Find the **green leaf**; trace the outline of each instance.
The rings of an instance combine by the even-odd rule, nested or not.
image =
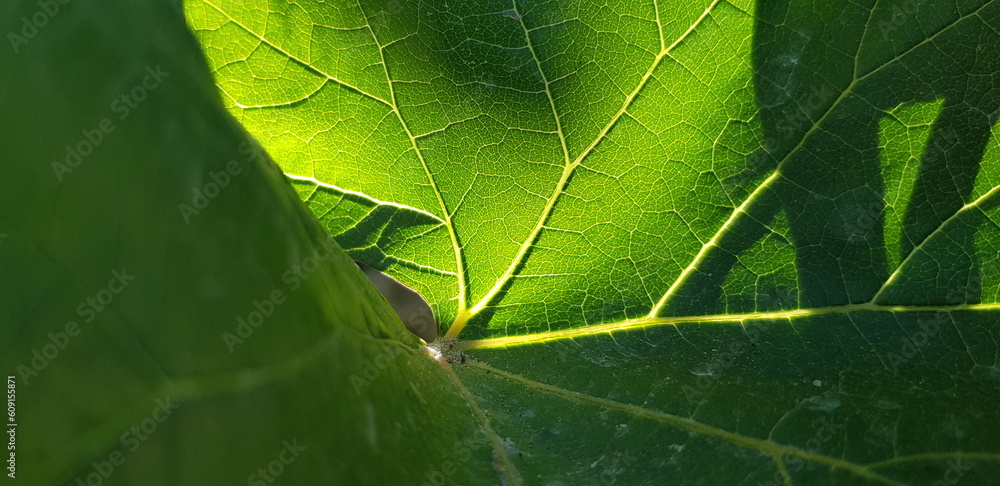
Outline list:
[[[1000,4],[982,0],[937,6],[921,2],[625,2],[319,2],[184,0],[185,13],[202,46],[225,106],[279,163],[302,199],[347,253],[420,291],[436,310],[450,367],[427,361],[409,337],[408,366],[388,366],[358,397],[339,395],[402,327],[342,253],[263,325],[234,360],[219,351],[221,335],[277,284],[279,276],[325,237],[262,157],[245,185],[234,184],[185,226],[176,206],[237,152],[243,134],[219,110],[205,75],[160,88],[58,185],[50,165],[20,161],[52,160],[109,114],[108,101],[142,83],[143,68],[160,63],[197,74],[202,62],[173,5],[130,3],[112,11],[73,4],[0,64],[14,81],[0,90],[5,114],[22,122],[0,134],[16,188],[0,191],[0,267],[17,289],[0,297],[4,328],[16,330],[3,351],[5,370],[28,358],[87,296],[97,295],[109,271],[128,265],[158,284],[94,320],[101,336],[63,351],[23,394],[26,453],[43,461],[22,467],[70,483],[119,444],[118,434],[147,417],[155,391],[174,391],[192,401],[114,472],[116,481],[144,483],[177,473],[181,481],[239,482],[277,455],[285,433],[314,437],[317,445],[278,480],[292,482],[519,484],[986,484],[998,475],[1000,253],[999,216]],[[36,7],[19,3],[0,14],[12,33]],[[146,17],[176,20],[151,32]],[[474,455],[454,450],[478,437]],[[375,416],[377,441],[364,428]],[[316,351],[325,338],[339,347]]]
[[[26,42],[0,48],[3,174],[0,186],[0,331],[0,362],[7,380],[4,473],[24,484],[269,484],[277,478],[284,484],[405,484],[450,467],[453,480],[467,484],[498,477],[493,451],[479,421],[448,373],[428,356],[361,272],[310,214],[276,166],[221,105],[197,42],[185,23],[180,3],[147,0],[112,2],[5,2],[0,8],[0,31],[23,35]],[[399,467],[373,467],[390,461]]]
[[[189,0],[184,3],[230,111],[269,149],[315,214],[353,257],[384,270],[422,293],[435,308],[441,330],[471,357],[453,366],[493,424],[527,484],[942,484],[987,482],[998,473],[998,436],[1000,244],[996,198],[1000,182],[997,117],[1000,112],[1000,5],[990,0],[937,6],[924,2],[720,2],[613,1],[598,5],[559,0],[455,2],[268,2],[266,11],[250,2]]]
[[[456,368],[530,484],[641,484],[656,482],[738,484],[941,484],[986,482],[997,473],[998,328],[998,142],[995,126],[1000,106],[1000,9],[994,1],[938,6],[915,2],[857,4],[713,2],[694,7],[681,2],[615,2],[601,6],[561,2],[366,2],[332,6],[323,2],[270,2],[266,11],[236,2],[187,1],[188,18],[205,48],[228,107],[278,160],[312,210],[350,253],[421,291],[435,307],[443,331],[474,359]]]

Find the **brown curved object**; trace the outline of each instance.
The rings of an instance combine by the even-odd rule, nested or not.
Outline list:
[[[380,271],[360,262],[355,262],[363,272],[390,304],[400,318],[407,329],[428,343],[432,342],[438,337],[436,323],[432,309],[419,293]]]

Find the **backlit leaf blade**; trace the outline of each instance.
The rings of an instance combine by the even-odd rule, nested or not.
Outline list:
[[[205,46],[257,40],[262,48],[287,53],[299,38],[248,26],[294,11],[326,29],[360,32],[356,59],[376,59],[370,71],[334,72],[313,61],[319,52],[339,52],[352,44],[313,35],[316,49],[287,56],[299,71],[326,80],[316,92],[291,101],[273,89],[255,89],[256,74],[216,69],[216,81],[233,99],[230,110],[272,151],[310,206],[349,252],[418,289],[436,307],[442,329],[478,362],[458,373],[492,417],[529,483],[640,483],[650,478],[754,484],[927,484],[964,478],[974,482],[997,472],[991,404],[997,400],[997,217],[1000,6],[990,1],[940,7],[912,1],[853,4],[706,2],[700,5],[621,1],[599,6],[560,2],[364,2],[336,7],[353,13],[323,24],[334,9],[323,3],[271,3],[269,13],[254,13],[204,0],[188,1],[188,20]],[[817,422],[842,419],[848,424],[813,448]],[[208,54],[217,66],[265,59]],[[572,440],[551,432],[563,422],[578,427]],[[717,466],[735,453],[742,459],[730,467]]]

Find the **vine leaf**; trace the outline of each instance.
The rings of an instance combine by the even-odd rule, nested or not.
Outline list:
[[[48,22],[15,50],[0,48],[4,86],[0,91],[0,107],[9,121],[0,132],[4,174],[0,182],[0,332],[0,364],[6,380],[4,479],[31,485],[322,484],[406,484],[448,468],[450,480],[467,484],[502,477],[497,465],[507,460],[497,437],[479,433],[485,426],[446,370],[432,360],[361,271],[304,206],[277,166],[224,108],[178,2],[128,0],[97,3],[5,2],[0,8],[0,31],[21,33],[26,24]],[[389,459],[399,467],[376,467]]]
[[[308,205],[350,254],[419,291],[433,307],[442,333],[473,361],[454,370],[470,400],[484,410],[525,482],[536,484],[641,484],[657,477],[692,484],[707,476],[719,484],[919,484],[990,477],[997,472],[995,403],[1000,379],[997,319],[1000,279],[997,195],[1000,188],[997,118],[1000,113],[1000,3],[983,0],[948,9],[912,2],[866,2],[838,5],[738,2],[615,1],[596,6],[558,0],[466,2],[270,2],[266,11],[236,2],[188,0],[185,8],[229,109],[276,159]]]

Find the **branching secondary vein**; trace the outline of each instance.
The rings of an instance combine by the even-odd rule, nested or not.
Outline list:
[[[523,483],[515,467],[509,457],[498,435],[493,431],[488,418],[476,402],[473,396],[451,367],[445,363],[444,368],[446,372],[456,384],[461,394],[475,414],[484,431],[491,443],[495,453],[499,458],[504,467],[503,472],[505,483],[514,486],[521,486]]]
[[[442,218],[434,214],[424,210],[401,204],[392,202],[379,200],[361,192],[353,191],[342,188],[335,185],[320,181],[314,177],[296,175],[285,172],[285,176],[289,179],[306,182],[313,184],[317,187],[323,187],[343,194],[355,196],[366,200],[378,205],[394,207],[411,211],[427,216],[441,223],[446,223]]]
[[[871,467],[781,444],[728,431],[699,422],[692,419],[588,395],[535,381],[516,374],[501,370],[477,361],[469,360],[467,365],[519,382],[531,389],[580,403],[592,404],[606,409],[618,410],[639,417],[659,422],[703,436],[724,441],[745,448],[759,451],[772,456],[779,460],[784,457],[797,457],[834,468],[844,470],[861,477],[884,484],[901,486],[902,484],[873,471]]]
[[[855,87],[868,78],[879,72],[924,45],[930,43],[944,32],[965,20],[976,16],[990,3],[988,2],[975,11],[958,18],[953,22],[942,27],[939,31],[863,75],[852,80],[849,84],[821,117],[803,134],[802,138],[782,159],[767,179],[760,184],[731,214],[724,224],[720,228],[702,247],[687,267],[686,266],[662,297],[653,307],[649,313],[649,317],[657,316],[698,266],[718,243],[722,236],[728,232],[742,216],[748,214],[750,206],[759,199],[764,192],[770,189],[781,176],[781,171],[793,156],[801,150],[814,133],[816,133],[826,120],[847,97],[854,92]]]
[[[201,0],[208,5],[223,15],[231,22],[239,27],[265,45],[275,50],[306,69],[322,76],[342,86],[388,106],[389,102],[377,96],[367,92],[336,77],[324,72],[307,62],[282,49],[271,42],[262,35],[258,34],[235,19],[220,7],[216,6],[208,0]]]
[[[870,302],[876,303],[885,291],[887,291],[896,281],[914,257],[922,252],[926,244],[930,242],[934,237],[943,234],[944,228],[954,222],[963,214],[969,211],[978,209],[1000,192],[1000,185],[994,187],[985,194],[970,203],[966,204],[953,214],[946,219],[915,247],[910,252],[879,289],[873,297]]]
[[[573,161],[569,162],[569,154],[562,131],[557,112],[546,80],[546,91],[549,95],[551,107],[557,123],[567,163],[554,189],[531,232],[523,242],[516,255],[503,274],[480,300],[466,312],[459,312],[446,337],[453,339],[457,337],[469,319],[484,309],[499,293],[509,281],[520,266],[551,215],[557,201],[564,191],[566,186],[574,171],[594,150],[623,116],[650,79],[664,58],[687,38],[711,13],[721,0],[714,0],[689,27],[686,31],[667,47],[661,50],[636,87],[626,98],[621,107],[595,138]],[[529,47],[541,72],[540,62],[531,45],[525,28],[525,33]],[[460,291],[464,295],[465,289],[463,285]]]
[[[399,108],[395,89],[384,54],[385,47],[379,42],[363,8],[359,7],[365,17],[374,42],[378,47],[381,64],[384,69],[386,80],[391,96],[390,106],[404,130],[415,153],[428,179],[430,185],[440,206],[441,213],[450,239],[455,257],[458,286],[458,314],[462,315],[467,307],[467,296],[466,273],[462,248],[459,242],[457,232],[451,218],[451,213],[438,186],[435,178],[427,163],[414,135],[410,129]]]

